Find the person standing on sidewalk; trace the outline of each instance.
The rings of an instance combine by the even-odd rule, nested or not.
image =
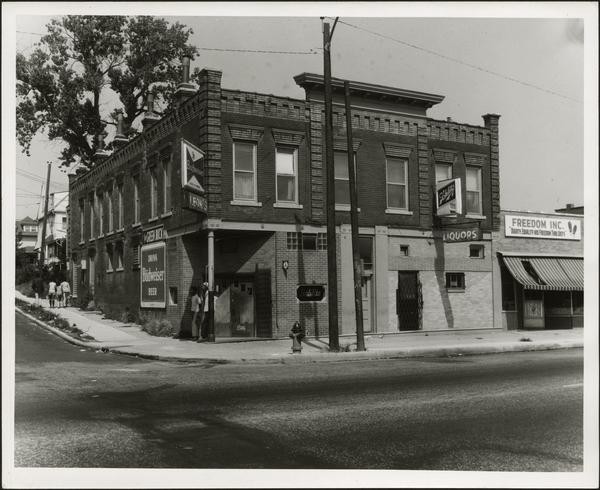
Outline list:
[[[51,279],[48,286],[48,297],[50,309],[55,307],[56,283],[53,278]]]
[[[63,302],[63,307],[65,307],[69,305],[70,293],[70,287],[69,282],[65,279],[60,285],[62,289],[64,304]]]
[[[192,340],[198,340],[198,330],[199,328],[198,323],[199,317],[201,314],[200,308],[201,302],[201,298],[198,294],[198,291],[196,287],[192,287],[190,290],[191,300],[191,311],[193,315],[192,320],[191,328],[192,332],[191,335]]]
[[[41,298],[44,293],[45,285],[41,275],[37,275],[32,282],[32,289],[34,293],[35,297],[35,304],[39,306],[41,303]]]
[[[63,283],[58,283],[56,287],[56,295],[57,307],[59,307],[59,309],[62,305],[63,297],[62,286],[61,284]]]
[[[200,333],[201,338],[196,341],[199,342],[206,341],[208,337],[208,328],[209,306],[209,292],[208,283],[204,281],[202,289],[203,294],[202,299],[203,310]]]

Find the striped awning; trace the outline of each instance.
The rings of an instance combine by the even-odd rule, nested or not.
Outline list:
[[[583,290],[584,286],[584,273],[583,258],[563,257],[554,257],[503,255],[502,258],[507,268],[516,281],[523,285],[524,289],[545,290]]]

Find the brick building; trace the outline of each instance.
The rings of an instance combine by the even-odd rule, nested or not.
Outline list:
[[[70,253],[76,295],[93,295],[97,306],[113,314],[142,311],[146,315],[170,320],[182,333],[190,331],[189,289],[208,279],[215,291],[215,332],[217,337],[285,337],[296,319],[305,326],[309,335],[322,336],[328,332],[323,76],[304,73],[294,78],[307,94],[302,100],[221,88],[221,71],[204,69],[197,88],[184,82],[179,86],[177,107],[159,118],[149,101],[142,134],[128,142],[118,133],[114,153],[98,152],[100,162],[92,171],[70,178]],[[491,327],[493,323],[491,238],[500,225],[498,166],[498,115],[485,114],[483,127],[428,118],[426,110],[443,101],[443,96],[351,81],[352,114],[358,198],[365,332],[390,333],[406,330]],[[334,79],[334,132],[339,311],[341,335],[354,333],[354,301],[343,81]],[[448,217],[436,217],[436,182],[457,179],[457,196],[463,195],[463,213]]]
[[[571,213],[542,213],[504,210],[500,212],[501,227],[493,236],[494,279],[495,327],[514,329],[570,328],[583,326],[583,298],[584,276],[583,241],[583,205]],[[568,205],[567,210],[573,209]]]

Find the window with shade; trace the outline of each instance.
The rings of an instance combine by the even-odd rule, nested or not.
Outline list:
[[[481,215],[482,213],[481,168],[477,167],[468,167],[466,169],[466,210],[468,214],[472,214]]]
[[[350,191],[348,165],[348,156],[346,151],[334,151],[334,158],[335,190],[335,204],[350,205]],[[356,157],[354,157],[355,183],[357,181],[356,170]]]
[[[83,242],[85,238],[84,230],[85,226],[85,208],[84,201],[80,199],[79,204],[80,224],[79,222],[80,230],[80,241]]]
[[[276,153],[276,172],[277,202],[292,203],[297,203],[297,150],[292,148],[277,148]]]
[[[162,191],[163,197],[162,201],[163,203],[163,207],[162,212],[165,213],[171,211],[171,189],[170,166],[170,156],[163,160],[162,165],[163,177],[162,181],[163,187]]]
[[[99,215],[99,228],[98,233],[100,236],[103,235],[104,231],[105,215],[105,208],[102,194],[97,194],[96,198],[97,196],[96,204],[99,208],[98,217]]]
[[[117,228],[119,229],[123,228],[124,224],[123,223],[123,184],[119,184],[117,187]]]
[[[399,209],[408,210],[408,193],[407,189],[408,175],[408,159],[388,157],[386,161],[387,198],[387,207],[391,209]]]
[[[435,163],[435,181],[436,183],[444,180],[448,180],[453,178],[452,164],[446,163]]]
[[[133,178],[133,187],[134,209],[134,223],[140,223],[140,203],[139,180],[139,176],[135,175]]]
[[[107,206],[108,227],[106,231],[111,232],[113,231],[113,195],[112,190],[108,190],[106,194]]]
[[[248,142],[236,142],[234,144],[234,190],[233,194],[235,200],[256,202],[257,198],[256,193],[256,145]]]
[[[150,170],[150,194],[151,214],[151,218],[154,218],[158,216],[158,181],[155,168]]]

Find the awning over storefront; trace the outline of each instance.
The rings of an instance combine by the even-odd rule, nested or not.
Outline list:
[[[544,290],[562,290],[567,291],[584,289],[584,274],[583,257],[540,256],[536,255],[515,255],[501,252],[503,262],[515,280],[521,284],[525,289]]]

